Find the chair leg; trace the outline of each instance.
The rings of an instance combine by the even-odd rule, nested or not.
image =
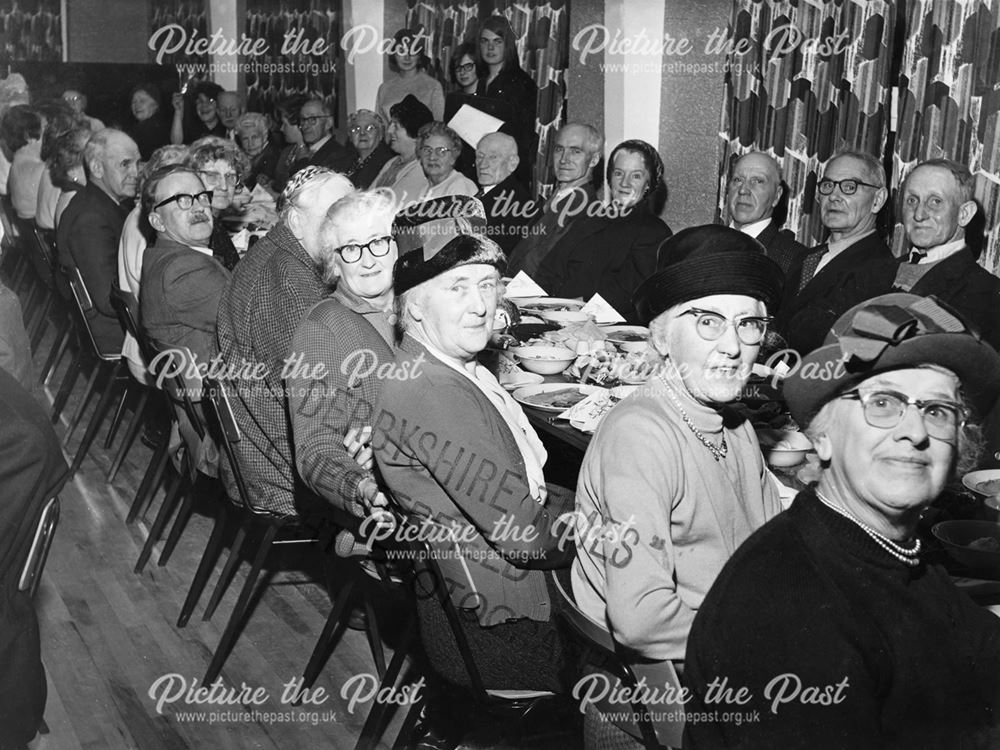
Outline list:
[[[130,447],[134,444],[142,424],[149,395],[149,388],[143,388],[140,394],[138,402],[135,407],[133,414],[118,450],[114,457],[106,478],[110,482],[114,481]]]
[[[375,664],[377,673],[380,679],[384,678],[386,671],[385,657],[380,637],[378,623],[374,608],[369,597],[363,594],[366,617],[366,634]]]
[[[104,450],[110,449],[124,416],[125,408],[129,396],[133,391],[132,384],[130,380],[123,390],[116,407],[109,428],[108,433],[103,445]]]
[[[132,524],[155,494],[159,486],[169,458],[169,438],[165,435],[156,449],[138,490],[125,520],[126,524]]]
[[[388,725],[388,705],[379,701],[372,706],[354,750],[374,750]],[[397,648],[391,661],[380,682],[380,687],[394,687],[403,669],[416,628],[411,616],[409,626],[405,629],[403,638]],[[412,723],[407,728],[407,723],[411,717],[408,712],[398,737],[407,742],[419,716],[419,709],[414,714]],[[410,711],[419,706],[418,702],[410,706]]]
[[[40,374],[40,378],[43,385],[47,385],[50,377],[57,367],[69,343],[71,336],[71,322],[69,318],[65,317],[59,323],[54,341]]]
[[[97,388],[97,381],[103,369],[102,363],[99,361],[94,363],[93,367],[88,378],[84,394],[76,410],[71,418],[63,441],[64,445],[68,444],[72,436]]]
[[[154,546],[162,534],[163,529],[177,504],[182,491],[190,491],[188,479],[181,473],[173,479],[150,530],[134,569],[135,574],[141,574],[152,552]]]
[[[40,342],[48,326],[48,318],[54,302],[55,295],[51,291],[46,298],[40,314],[34,323],[33,328],[29,333],[30,346],[33,352],[37,349]]]
[[[61,413],[66,403],[80,373],[80,367],[82,356],[79,352],[77,356],[72,359],[56,397],[53,406],[53,413],[51,419],[52,424],[58,424]]]
[[[157,567],[164,567],[169,560],[192,514],[196,494],[197,480],[187,493],[176,515],[157,562]]]
[[[350,578],[341,589],[337,596],[333,607],[311,655],[303,676],[302,689],[310,689],[325,665],[331,653],[335,641],[334,636],[338,635],[346,624],[344,615],[350,612],[348,606],[352,599],[353,590],[356,583],[355,579]]]
[[[183,605],[177,623],[178,628],[185,627],[205,587],[221,551],[227,524],[228,513],[223,499],[223,503],[218,503],[216,508],[212,531]]]
[[[232,545],[224,567],[218,579],[214,590],[202,618],[205,621],[209,621],[213,615],[231,581],[239,562],[242,549],[246,541],[249,528],[252,522],[250,519],[246,519],[239,529]]]
[[[86,456],[88,450],[100,427],[110,407],[115,386],[117,382],[117,375],[121,366],[120,360],[112,369],[108,377],[108,383],[97,405],[82,439],[71,466],[71,473],[75,473]]]
[[[203,686],[212,684],[217,678],[242,627],[252,594],[264,562],[280,526],[276,523],[268,523],[263,537],[260,543],[250,571],[241,590],[237,603],[231,615],[202,682]]]

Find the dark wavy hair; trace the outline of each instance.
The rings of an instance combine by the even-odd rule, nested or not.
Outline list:
[[[412,40],[418,37],[418,31],[405,28],[398,30],[394,36],[394,40],[393,51],[406,40],[405,44],[412,54],[416,50],[411,46]],[[419,45],[420,53],[417,62],[417,66],[418,70],[426,70],[430,65],[431,61],[425,50],[425,43],[422,39]],[[397,73],[401,71],[395,58],[395,52],[388,57],[388,65],[391,70]]]
[[[74,183],[69,174],[73,167],[82,167],[84,150],[91,133],[89,126],[80,126],[57,136],[51,143],[49,155],[47,160],[52,184],[62,190],[71,190]]]
[[[449,81],[457,87],[455,88],[460,88],[456,76],[456,69],[460,61],[463,57],[468,56],[473,60],[478,78],[482,78],[486,76],[488,72],[478,53],[478,44],[471,42],[464,42],[456,47],[450,58],[448,68],[448,73]]]
[[[491,15],[480,25],[479,32],[487,30],[503,38],[505,49],[505,54],[503,66],[503,70],[522,70],[518,56],[517,41],[509,21],[503,15]],[[478,34],[477,32],[476,51],[476,59],[478,64],[486,65],[482,61]]]

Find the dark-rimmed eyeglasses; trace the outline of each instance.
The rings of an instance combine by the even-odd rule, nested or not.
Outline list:
[[[183,210],[187,210],[191,208],[195,202],[206,207],[210,206],[213,196],[213,191],[206,190],[194,195],[182,193],[171,196],[156,204],[153,208],[154,210],[169,204],[176,202],[179,208]]]
[[[298,118],[298,125],[310,124],[318,120],[324,120],[333,116],[331,115],[315,115],[313,116],[302,116]]]
[[[759,344],[765,336],[771,318],[750,316],[732,320],[726,318],[718,313],[696,308],[692,308],[681,313],[677,317],[688,315],[695,316],[695,329],[701,338],[707,341],[714,341],[719,339],[729,326],[733,327],[740,342],[749,346]]]
[[[968,417],[968,411],[959,403],[954,401],[934,399],[925,400],[915,399],[893,390],[883,389],[866,392],[855,390],[839,395],[845,399],[858,400],[862,403],[864,419],[870,426],[882,429],[892,429],[900,424],[907,409],[911,405],[917,407],[922,417],[924,426],[929,436],[944,441],[951,442],[955,440],[959,430],[965,423]]]
[[[856,193],[859,186],[864,186],[878,189],[878,186],[855,179],[848,179],[836,181],[829,179],[822,179],[817,186],[818,192],[823,195],[829,195],[833,193],[835,187],[839,187],[841,192],[845,195],[852,195]]]
[[[470,73],[476,70],[476,64],[473,62],[463,64],[459,64],[455,66],[455,73]]]
[[[348,244],[335,248],[335,252],[337,252],[345,263],[357,263],[361,258],[366,248],[373,257],[382,257],[388,254],[394,242],[393,236],[383,236],[375,238],[364,244]]]

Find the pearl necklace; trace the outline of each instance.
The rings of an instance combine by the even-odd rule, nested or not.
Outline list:
[[[845,518],[853,522],[869,535],[876,543],[892,556],[906,565],[914,567],[919,564],[918,556],[922,545],[918,537],[911,548],[906,548],[883,535],[863,522],[848,510],[826,498],[817,490],[816,494],[822,503]]]
[[[679,399],[668,382],[661,374],[661,379],[666,386],[668,395],[678,410],[684,422],[696,437],[712,454],[716,461],[719,461],[727,456],[728,448],[724,434],[722,435],[721,444],[717,446],[709,440],[700,429],[696,427],[681,404]]]

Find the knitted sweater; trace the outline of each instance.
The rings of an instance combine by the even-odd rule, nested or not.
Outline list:
[[[997,720],[1000,709],[1000,620],[960,593],[940,566],[907,567],[878,546],[859,526],[822,504],[811,492],[802,492],[790,508],[753,535],[729,561],[703,603],[690,634],[684,681],[696,696],[686,707],[691,712],[718,712],[715,718],[687,723],[683,747],[687,748],[997,748],[1000,737]],[[745,705],[705,701],[707,687],[715,678],[726,679],[733,692],[745,686],[754,697]],[[735,710],[760,716],[740,723],[722,720],[721,713]]]

